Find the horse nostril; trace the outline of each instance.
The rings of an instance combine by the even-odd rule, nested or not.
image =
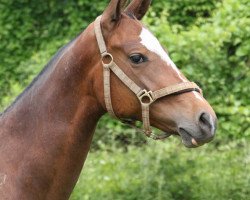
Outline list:
[[[199,124],[203,132],[205,132],[205,133],[213,136],[215,131],[215,124],[212,119],[212,116],[209,114],[205,112],[201,113],[201,114],[199,118]]]
[[[212,127],[210,118],[209,114],[205,113],[202,113],[200,116],[199,120],[201,121],[199,122],[205,125],[210,128]]]

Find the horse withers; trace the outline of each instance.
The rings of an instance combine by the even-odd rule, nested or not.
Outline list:
[[[216,116],[212,108],[203,97],[200,89],[195,83],[189,82],[177,68],[152,33],[139,21],[145,14],[150,4],[150,0],[134,0],[123,10],[126,0],[112,0],[102,15],[89,25],[85,31],[59,51],[35,80],[31,84],[0,117],[0,199],[7,200],[45,200],[68,199],[75,185],[89,150],[95,128],[99,119],[107,112],[119,119],[134,121],[138,120],[143,122],[143,131],[148,136],[156,140],[158,136],[152,135],[151,125],[167,133],[180,135],[184,145],[188,147],[196,147],[208,142],[214,137],[216,126]]]

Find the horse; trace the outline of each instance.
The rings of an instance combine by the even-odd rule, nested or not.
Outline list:
[[[164,139],[168,134],[180,136],[184,145],[188,147],[197,147],[211,141],[215,135],[216,125],[216,115],[212,108],[202,95],[201,89],[194,83],[190,82],[178,69],[157,39],[140,21],[146,13],[151,3],[151,0],[134,0],[129,3],[124,0],[111,0],[105,11],[78,36],[59,51],[40,74],[30,85],[0,116],[0,196],[2,200],[45,200],[59,200],[68,199],[76,183],[88,153],[97,122],[107,112],[118,119],[127,122],[142,121],[145,135],[154,139],[160,139],[162,137],[152,134],[151,125],[165,132]]]

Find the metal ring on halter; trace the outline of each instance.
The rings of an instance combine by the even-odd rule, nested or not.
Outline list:
[[[137,95],[138,99],[139,99],[141,104],[145,105],[149,105],[148,106],[154,102],[156,100],[153,98],[153,94],[152,91],[148,91],[144,89],[145,90],[141,90]]]
[[[113,57],[110,53],[104,52],[102,55],[102,62],[103,66],[108,68],[112,65],[114,61]],[[105,63],[104,61],[105,57],[106,59],[110,59],[110,62],[109,63]]]

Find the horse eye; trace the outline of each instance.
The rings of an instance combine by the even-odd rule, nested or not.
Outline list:
[[[139,64],[146,61],[147,60],[146,57],[140,54],[134,54],[130,56],[130,60],[135,64]]]

